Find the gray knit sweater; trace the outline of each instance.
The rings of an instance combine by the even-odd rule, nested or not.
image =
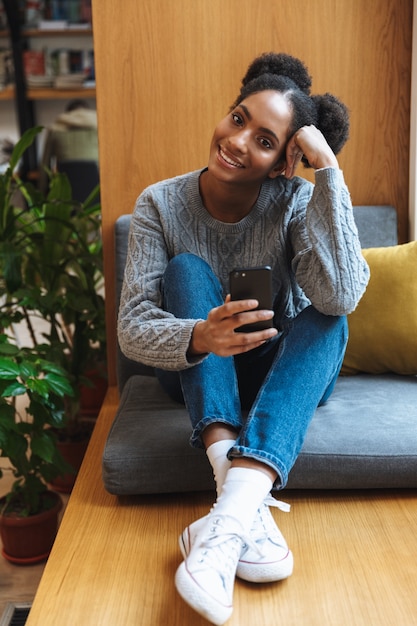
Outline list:
[[[189,361],[186,354],[196,320],[175,318],[161,308],[161,278],[169,260],[182,252],[192,252],[207,261],[223,285],[224,295],[228,294],[228,275],[234,267],[270,265],[273,271],[273,292],[278,326],[297,315],[311,303],[322,313],[335,316],[349,313],[355,308],[365,289],[369,278],[369,270],[362,256],[349,193],[340,170],[334,167],[315,171],[315,185],[299,177],[288,180],[283,176],[264,182],[257,203],[249,214],[237,223],[224,223],[213,218],[204,207],[199,191],[200,170],[151,185],[138,197],[131,223],[127,260],[118,321],[118,337],[122,351],[129,358],[161,369],[180,370],[194,365],[198,360]]]

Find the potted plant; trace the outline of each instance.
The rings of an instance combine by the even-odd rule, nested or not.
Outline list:
[[[13,473],[15,480],[10,491],[0,499],[0,534],[3,546],[2,555],[13,563],[34,563],[45,559],[50,552],[58,526],[58,515],[62,505],[61,497],[49,489],[48,485],[54,477],[68,471],[68,467],[57,449],[55,432],[65,424],[64,396],[72,394],[72,389],[66,372],[59,366],[46,360],[43,356],[43,346],[32,348],[20,348],[5,334],[1,334],[0,342],[0,457],[7,458],[10,465],[7,469]],[[16,401],[19,396],[27,399],[25,408],[20,407]],[[0,467],[0,479],[6,470]]]
[[[91,421],[86,425],[81,404],[82,391],[92,386],[90,373],[94,372],[98,380],[104,381],[106,373],[105,359],[106,353],[105,308],[102,292],[103,282],[101,226],[101,207],[95,200],[98,194],[97,187],[83,203],[75,202],[67,176],[58,172],[49,172],[49,188],[45,194],[29,182],[22,181],[14,171],[20,159],[41,128],[37,127],[26,132],[15,146],[8,169],[0,178],[0,278],[4,283],[4,296],[0,306],[0,328],[16,328],[16,324],[24,324],[33,346],[42,344],[45,358],[62,366],[70,378],[73,394],[66,396],[66,428],[59,431],[60,438],[73,441],[83,439],[82,455],[91,430]],[[102,401],[103,394],[102,383],[99,395]],[[71,485],[61,487],[67,491],[71,489]],[[39,321],[42,325],[42,331],[38,330]]]

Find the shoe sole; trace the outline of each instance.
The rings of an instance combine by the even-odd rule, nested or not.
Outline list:
[[[215,601],[213,597],[208,594],[199,586],[187,569],[186,564],[183,562],[178,568],[175,575],[175,582],[176,588],[179,594],[187,604],[202,616],[217,626],[222,626],[230,617],[233,611],[233,607],[221,605]]]
[[[289,549],[287,554],[283,559],[278,562],[260,564],[256,563],[239,560],[236,573],[237,577],[248,582],[257,583],[261,583],[276,582],[288,578],[293,573],[293,554]],[[179,537],[179,545],[183,558],[186,559],[191,548],[191,541],[187,527]]]
[[[283,559],[278,562],[266,563],[256,563],[240,560],[238,566],[236,575],[241,579],[249,582],[258,583],[263,583],[276,582],[288,578],[293,573],[293,557],[292,553],[289,549],[287,554]]]

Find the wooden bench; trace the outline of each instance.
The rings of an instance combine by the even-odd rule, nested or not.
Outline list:
[[[195,626],[203,626],[208,623],[188,607],[177,594],[174,585],[174,573],[181,560],[177,538],[183,527],[206,512],[213,501],[211,492],[120,497],[110,495],[104,490],[101,473],[101,458],[107,434],[115,415],[118,401],[117,389],[110,388],[40,584],[26,626]],[[417,498],[415,490],[369,490],[365,491],[293,491],[285,492],[285,499],[293,506],[290,514],[272,511],[295,555],[294,576],[280,583],[259,586],[237,580],[235,591],[235,610],[228,624],[241,626],[285,624],[289,626],[390,626],[394,624],[414,626],[416,622],[417,600],[415,593],[417,540],[415,525],[417,517]]]

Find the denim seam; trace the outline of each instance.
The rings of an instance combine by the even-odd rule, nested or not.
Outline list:
[[[256,450],[237,444],[231,448],[228,454],[228,458],[231,459],[243,457],[258,460],[263,463],[269,465],[273,470],[277,472],[278,476],[273,486],[278,489],[283,489],[288,481],[288,473],[283,463],[275,456],[271,455],[271,454]]]
[[[242,426],[241,421],[235,421],[229,418],[220,417],[214,416],[208,416],[201,419],[197,424],[193,430],[190,439],[190,444],[194,447],[201,448],[205,448],[201,438],[201,434],[206,427],[213,423],[222,423],[232,427],[239,432]]]
[[[246,433],[251,421],[255,416],[259,398],[260,395],[267,382],[270,378],[275,364],[281,357],[285,348],[286,338],[293,322],[289,322],[286,327],[276,354],[275,357],[262,386],[258,393],[254,402],[248,414],[245,424],[240,432],[237,444],[234,449],[240,449],[245,451],[245,455],[255,458],[269,459],[273,469],[277,472],[281,479],[281,485],[285,486],[288,478],[288,474],[286,469],[276,455],[271,455],[267,453],[258,453],[246,445],[242,445],[246,442]]]

